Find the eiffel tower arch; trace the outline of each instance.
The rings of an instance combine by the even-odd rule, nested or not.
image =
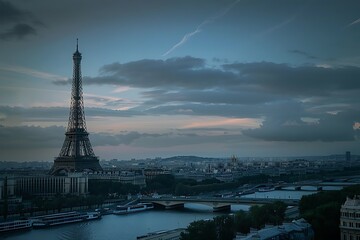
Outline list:
[[[81,64],[82,55],[78,50],[78,42],[76,46],[76,51],[73,55],[73,75],[72,84],[71,101],[69,118],[67,130],[65,134],[65,139],[58,157],[55,158],[53,166],[50,171],[50,174],[55,175],[62,171],[69,172],[81,172],[85,170],[102,171],[102,169],[99,163],[99,159],[95,155],[91,145],[86,127],[83,99],[82,87]]]

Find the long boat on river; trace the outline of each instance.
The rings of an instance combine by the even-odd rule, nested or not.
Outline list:
[[[36,217],[32,219],[33,223],[33,228],[44,228],[59,225],[80,222],[88,220],[98,219],[102,216],[100,215],[102,214],[94,212],[88,213],[82,213],[74,211],[72,212],[58,213]]]
[[[17,231],[26,230],[30,230],[32,227],[32,221],[30,220],[16,220],[12,221],[0,222],[0,233],[10,232]]]
[[[141,203],[134,205],[122,206],[118,205],[114,211],[113,209],[113,214],[119,215],[132,213],[152,209],[154,208],[154,205],[151,203]]]

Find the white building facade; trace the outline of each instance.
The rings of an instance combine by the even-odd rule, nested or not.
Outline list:
[[[353,199],[349,198],[348,198],[342,206],[340,212],[340,230],[341,240],[360,240],[360,197],[355,195]]]

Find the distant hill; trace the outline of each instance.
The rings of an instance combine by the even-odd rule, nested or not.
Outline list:
[[[189,156],[172,156],[174,157],[164,158],[160,160],[163,161],[187,161],[191,162],[202,161],[217,161],[226,159],[224,158],[211,158],[207,157]]]

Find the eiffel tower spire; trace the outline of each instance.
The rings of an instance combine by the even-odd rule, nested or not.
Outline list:
[[[67,130],[65,134],[65,139],[62,147],[59,156],[55,158],[53,167],[50,171],[50,174],[57,174],[62,171],[69,172],[80,172],[84,170],[102,171],[98,158],[95,155],[88,137],[88,133],[86,128],[86,124],[84,110],[82,86],[81,63],[82,56],[78,49],[78,39],[77,41],[76,50],[73,56],[73,76],[71,98],[71,102],[69,118]]]

